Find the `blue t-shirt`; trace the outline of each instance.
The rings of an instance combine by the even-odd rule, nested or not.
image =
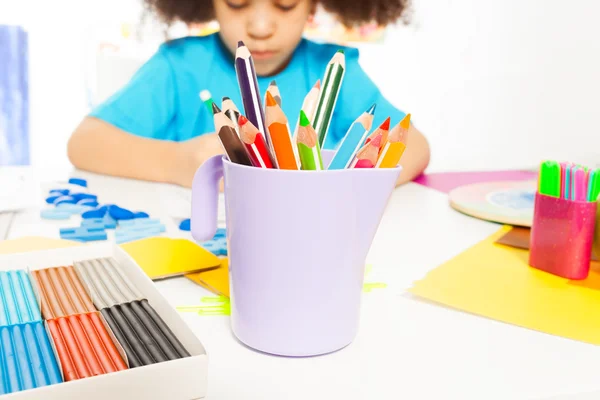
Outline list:
[[[93,110],[90,115],[103,120],[127,132],[144,137],[176,141],[181,141],[215,131],[212,115],[199,97],[200,90],[209,90],[215,102],[220,106],[222,97],[230,97],[243,114],[243,108],[235,70],[234,57],[226,48],[217,33],[203,37],[188,37],[167,42],[138,70],[129,83]],[[324,148],[334,148],[356,118],[369,108],[373,103],[377,104],[373,129],[389,116],[394,126],[406,115],[389,103],[359,65],[357,49],[330,44],[320,44],[303,39],[296,49],[287,67],[277,75],[257,78],[262,98],[270,82],[276,80],[282,99],[282,108],[289,120],[290,128],[296,125],[304,98],[318,79],[322,80],[327,65],[337,50],[341,48],[345,51],[346,69],[340,94],[332,118]]]

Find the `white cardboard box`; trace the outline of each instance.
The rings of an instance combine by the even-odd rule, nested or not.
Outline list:
[[[0,396],[0,400],[55,400],[74,399],[97,400],[140,399],[194,400],[205,398],[207,387],[207,356],[204,347],[176,311],[157,290],[153,283],[129,255],[119,247],[111,243],[105,243],[57,249],[5,255],[0,256],[0,270],[30,269],[34,270],[43,268],[72,265],[76,261],[105,257],[113,257],[119,264],[126,275],[148,300],[150,304],[171,329],[192,356],[188,357],[88,378],[33,389]]]

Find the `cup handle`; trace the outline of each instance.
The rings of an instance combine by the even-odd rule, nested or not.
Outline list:
[[[223,166],[222,155],[218,155],[210,158],[201,165],[195,173],[192,185],[191,208],[191,233],[193,238],[199,242],[204,242],[213,238],[217,229],[218,205],[219,182],[223,175]]]

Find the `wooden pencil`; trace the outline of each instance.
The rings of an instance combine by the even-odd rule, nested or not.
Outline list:
[[[345,58],[343,50],[339,50],[332,58],[327,67],[314,118],[312,124],[319,138],[319,145],[322,147],[325,143],[328,130],[339,94],[345,72]]]
[[[234,102],[228,97],[222,97],[222,110],[225,115],[232,121],[236,131],[239,136],[239,128],[238,121],[240,114],[239,110],[236,106]]]
[[[368,136],[365,142],[365,145],[369,143],[372,139],[376,137],[380,134],[382,135],[382,147],[387,141],[388,135],[389,133],[389,129],[391,121],[391,117],[388,117],[372,134]]]
[[[266,135],[265,120],[263,108],[252,56],[249,50],[242,41],[239,41],[235,59],[235,68],[244,108],[244,113],[247,119],[262,133],[263,137]]]
[[[321,88],[320,79],[315,84],[310,90],[304,99],[301,109],[311,122],[314,117],[314,115],[318,101]],[[298,119],[293,135],[292,142],[297,163],[300,167],[300,162],[297,145],[297,139],[298,131],[300,124],[300,120]]]
[[[298,165],[294,154],[291,135],[289,131],[287,118],[271,93],[267,91],[266,96],[266,121],[269,139],[279,169],[294,170],[298,170]]]
[[[267,93],[270,93],[273,97],[278,105],[281,107],[282,101],[280,92],[275,80],[272,80],[269,85],[267,89]],[[266,102],[266,93],[265,95],[265,104]]]
[[[251,160],[254,166],[262,168],[273,168],[273,164],[263,135],[245,116],[240,115],[238,122],[240,129],[240,137],[248,152]]]
[[[246,147],[241,140],[233,122],[221,111],[215,103],[212,104],[214,122],[217,134],[223,148],[227,156],[231,162],[249,166],[254,166],[247,152]]]
[[[374,103],[370,108],[358,117],[349,128],[333,158],[328,168],[329,170],[338,169],[343,169],[348,168],[359,150],[372,126],[376,106]]]
[[[298,133],[298,144],[297,142],[302,170],[323,170],[323,166],[318,138],[314,129],[310,124],[309,120],[302,110],[300,112],[300,125]]]
[[[411,114],[407,114],[403,120],[393,128],[389,134],[387,143],[382,146],[375,168],[396,168],[406,148],[406,139],[410,125]]]
[[[377,162],[378,157],[382,139],[384,133],[380,133],[375,137],[358,152],[355,160],[352,166],[354,168],[373,168]]]

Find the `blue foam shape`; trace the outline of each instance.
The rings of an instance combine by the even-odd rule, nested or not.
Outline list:
[[[106,229],[115,229],[117,226],[117,221],[110,216],[110,214],[106,213],[103,218],[103,222]]]
[[[213,239],[222,238],[226,238],[226,229],[224,228],[218,228],[213,238]]]
[[[152,225],[135,227],[120,228],[115,231],[115,236],[124,236],[149,233],[157,235],[166,231],[166,226],[162,225]]]
[[[46,203],[50,204],[54,204],[55,201],[59,198],[63,196],[62,194],[60,195],[53,195],[46,198]]]
[[[103,218],[107,213],[105,208],[104,210],[102,206],[93,210],[87,211],[82,214],[82,218],[86,219],[97,218]]]
[[[99,203],[97,201],[90,199],[81,199],[83,200],[79,200],[77,204],[79,205],[83,205],[94,208],[98,207]]]
[[[60,220],[65,220],[70,218],[72,214],[68,211],[62,211],[59,209],[45,209],[40,212],[40,214],[41,218],[45,219]]]
[[[190,219],[186,219],[182,221],[179,226],[179,229],[183,231],[190,231],[191,229],[191,221]]]
[[[91,218],[87,219],[83,219],[81,222],[81,226],[84,227],[89,225],[100,224],[104,224],[104,222],[103,218]]]
[[[160,225],[161,221],[158,219],[143,218],[141,219],[137,219],[123,220],[119,221],[119,225],[120,227],[141,226]]]
[[[97,195],[92,194],[88,193],[72,193],[69,195],[78,201],[85,199],[92,200],[98,201],[97,200]]]
[[[105,231],[105,227],[103,223],[98,223],[100,224],[91,224],[84,226],[79,227],[75,227],[61,228],[59,232],[60,232],[61,235],[66,234],[73,234],[82,233],[87,231],[88,233],[93,232],[103,232]]]
[[[73,204],[69,203],[62,203],[56,206],[58,210],[69,212],[72,214],[80,214],[86,211],[90,210],[90,208],[84,205]]]
[[[227,244],[225,240],[211,240],[200,244],[201,246],[212,253],[217,256],[225,256],[228,254],[227,251]]]
[[[128,242],[136,240],[144,239],[149,237],[154,236],[154,234],[145,232],[141,233],[138,233],[129,235],[121,236],[116,236],[115,239],[116,243],[119,244]]]
[[[107,235],[105,231],[88,231],[85,227],[81,227],[76,229],[74,233],[61,233],[61,239],[74,240],[84,242],[92,241],[105,240],[107,239]]]
[[[68,182],[68,183],[81,186],[83,187],[87,187],[87,182],[85,179],[77,178],[70,178]]]
[[[108,212],[112,218],[113,218],[118,221],[121,220],[126,220],[133,219],[134,217],[134,213],[129,210],[120,207],[115,205],[112,205],[108,207]]]
[[[69,194],[71,190],[67,189],[53,189],[49,191],[49,195],[64,196]]]
[[[42,321],[40,309],[29,276],[25,270],[14,270],[12,271],[0,271],[0,326],[5,326],[38,321]]]
[[[69,196],[62,196],[60,197],[54,201],[54,204],[57,205],[65,203],[71,204],[75,204],[78,202],[73,197]]]
[[[42,321],[5,327],[0,327],[0,369],[3,379],[0,380],[0,395],[61,383],[62,379],[54,351],[51,345]]]
[[[134,218],[137,219],[144,219],[149,218],[149,214],[148,214],[144,212],[135,212],[134,214]]]

